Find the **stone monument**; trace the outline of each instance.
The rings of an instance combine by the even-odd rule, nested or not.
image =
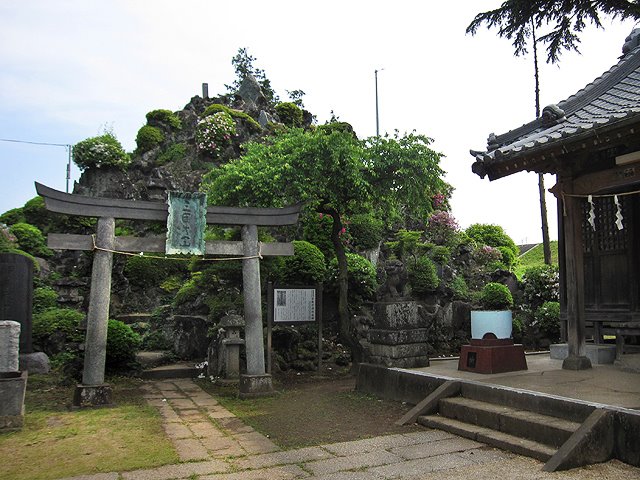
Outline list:
[[[33,265],[32,260],[22,255],[3,252],[0,256],[0,320],[11,320],[20,323],[20,350],[22,354],[32,353],[32,307],[33,285]]]

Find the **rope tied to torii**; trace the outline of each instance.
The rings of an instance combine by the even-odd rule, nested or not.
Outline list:
[[[109,249],[97,246],[96,239],[96,234],[91,235],[93,246],[92,251],[102,251],[114,254],[129,256],[140,257],[152,259],[183,261],[191,261],[194,257],[174,257],[154,255],[149,255],[142,252],[136,253]],[[262,250],[262,242],[258,242],[258,251],[257,255],[236,257],[210,258],[206,258],[205,256],[197,257],[199,261],[211,262],[220,261],[236,261],[248,259],[263,259]]]

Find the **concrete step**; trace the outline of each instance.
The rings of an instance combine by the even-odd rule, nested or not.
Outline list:
[[[526,410],[517,409],[509,406],[494,404],[462,397],[452,397],[439,400],[439,414],[445,417],[488,428],[519,437],[542,443],[551,447],[558,448],[580,427],[579,423]]]
[[[552,395],[524,394],[517,389],[505,388],[498,385],[485,384],[477,382],[464,382],[461,388],[461,397],[499,405],[507,405],[516,409],[529,411],[561,418],[580,423],[584,422],[594,410],[595,406],[586,402],[582,402]]]
[[[463,422],[459,420],[448,418],[438,415],[419,416],[417,422],[427,427],[442,430],[508,451],[521,455],[537,459],[541,461],[546,462],[556,453],[556,449],[542,443],[522,438],[488,428]]]

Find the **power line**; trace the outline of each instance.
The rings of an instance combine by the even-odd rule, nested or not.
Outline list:
[[[68,163],[66,169],[66,192],[69,193],[69,184],[71,176],[72,149],[72,147],[70,144],[63,144],[43,142],[27,141],[23,140],[9,139],[0,139],[0,141],[5,142],[27,144],[45,146],[50,146],[63,147],[68,149]]]
[[[29,141],[10,139],[0,139],[0,141],[7,142],[16,143],[31,144],[36,145],[53,146],[64,147],[66,148],[72,146],[68,144],[47,143],[45,142],[39,142]]]

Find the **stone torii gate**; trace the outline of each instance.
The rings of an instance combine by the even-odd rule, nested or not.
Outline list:
[[[85,348],[85,354],[82,384],[77,386],[74,398],[74,406],[97,406],[111,403],[111,387],[104,382],[107,331],[111,286],[111,272],[114,252],[165,252],[166,236],[144,237],[115,236],[115,219],[162,221],[166,222],[169,215],[167,203],[82,196],[60,192],[35,182],[37,193],[44,198],[47,210],[63,214],[98,218],[96,235],[48,234],[48,246],[53,249],[94,251]],[[206,209],[206,224],[239,225],[242,229],[242,242],[218,241],[206,242],[205,253],[209,255],[225,255],[241,257],[243,264],[243,287],[247,365],[247,374],[240,377],[240,395],[244,397],[264,395],[272,392],[271,376],[265,372],[259,259],[263,256],[288,256],[294,253],[292,243],[258,243],[257,226],[277,226],[294,225],[298,220],[301,204],[281,208],[246,208],[213,206]]]

